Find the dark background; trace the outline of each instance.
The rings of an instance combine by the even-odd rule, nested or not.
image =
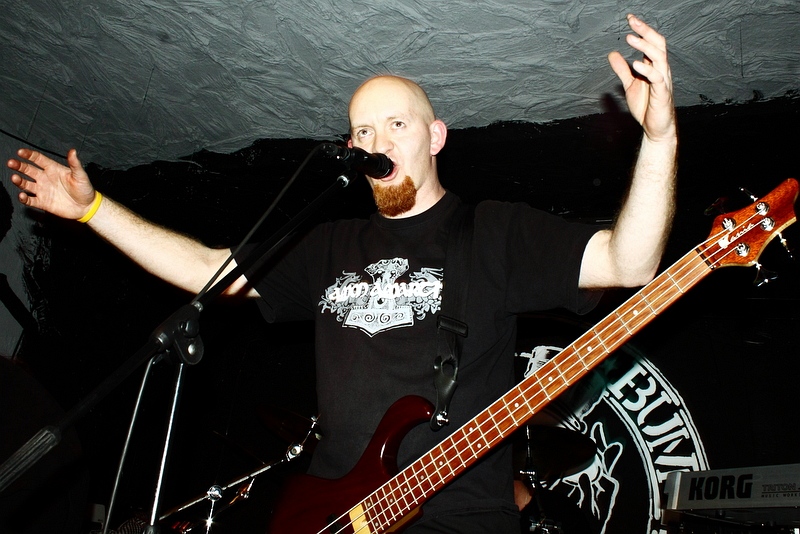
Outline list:
[[[763,265],[780,276],[764,286],[754,287],[755,269],[726,268],[714,273],[639,334],[633,341],[682,394],[698,428],[712,468],[799,463],[797,402],[800,269],[776,241],[762,254]],[[70,409],[140,348],[163,319],[192,298],[143,272],[80,224],[37,214],[41,252],[28,259],[27,283],[38,327],[26,330],[19,358],[37,383],[11,400],[4,458],[61,409]],[[287,425],[304,429],[304,419],[314,414],[312,331],[309,324],[267,325],[252,302],[224,301],[211,304],[200,318],[206,355],[198,365],[187,368],[162,511],[202,495],[212,483],[224,484],[283,456],[290,441],[269,419],[276,414]],[[626,113],[612,112],[548,124],[502,123],[483,128],[451,131],[439,165],[445,186],[473,203],[486,198],[524,202],[567,218],[605,225],[612,220],[625,192],[640,133]],[[724,211],[733,211],[751,203],[740,187],[763,196],[787,177],[799,177],[800,99],[791,95],[781,99],[736,105],[721,104],[679,109],[680,151],[677,215],[663,265],[670,265],[710,234],[713,217],[705,210],[724,196]],[[121,172],[88,166],[95,187],[152,220],[196,236],[213,246],[229,246],[241,239],[317,143],[309,140],[263,140],[234,154],[196,153],[179,162],[156,162]],[[79,422],[51,467],[27,485],[6,522],[8,532],[46,532],[55,523],[64,532],[87,532],[83,513],[87,503],[107,503],[142,372],[141,367]],[[154,367],[132,445],[112,527],[145,511],[149,512],[174,369],[166,361]],[[220,532],[263,532],[272,496],[285,474],[302,468],[305,458],[258,477],[250,501],[232,507]],[[257,238],[264,239],[332,182],[340,169],[315,157]],[[315,219],[367,216],[373,210],[367,185],[360,180],[337,196]],[[609,291],[598,309],[582,320],[595,323],[633,292]],[[800,246],[800,232],[795,224],[783,234],[796,249]]]

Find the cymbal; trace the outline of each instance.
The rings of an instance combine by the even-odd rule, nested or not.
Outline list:
[[[593,459],[596,452],[596,445],[590,438],[578,432],[554,426],[536,425],[526,425],[515,434],[514,462],[515,472],[532,469],[539,480],[550,481],[578,472],[582,469]]]

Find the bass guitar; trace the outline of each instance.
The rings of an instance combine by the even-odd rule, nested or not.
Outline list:
[[[385,414],[361,458],[352,471],[340,479],[330,480],[300,474],[289,482],[272,518],[270,532],[274,534],[374,534],[399,532],[419,515],[423,503],[521,426],[534,414],[585,375],[707,275],[722,266],[755,266],[764,246],[796,220],[794,204],[798,194],[798,181],[789,178],[767,195],[742,210],[718,216],[707,239],[685,255],[543,366],[410,465],[398,472],[396,456],[401,441],[410,429],[430,419],[434,407],[426,400],[415,396],[400,398]]]

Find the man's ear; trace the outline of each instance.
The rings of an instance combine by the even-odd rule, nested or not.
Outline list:
[[[348,138],[347,143],[347,147],[349,148],[353,148],[353,145],[352,138]]]
[[[435,156],[441,151],[445,144],[447,133],[447,128],[443,121],[437,119],[433,121],[429,127],[431,139],[431,155]]]

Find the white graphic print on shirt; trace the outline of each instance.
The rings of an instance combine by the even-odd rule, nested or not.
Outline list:
[[[358,328],[371,337],[381,332],[397,328],[412,326],[415,320],[423,320],[428,313],[433,314],[441,308],[441,298],[443,269],[438,269],[423,267],[420,271],[409,273],[407,282],[397,280],[408,271],[408,259],[395,258],[381,260],[368,266],[363,270],[373,278],[371,283],[362,280],[362,275],[352,272],[344,272],[336,279],[335,283],[327,288],[319,303],[322,312],[329,311],[335,314],[344,327]]]

